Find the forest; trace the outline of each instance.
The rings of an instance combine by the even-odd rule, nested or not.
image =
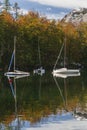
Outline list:
[[[45,17],[41,17],[38,12],[34,12],[32,11],[28,12],[28,14],[18,16],[16,20],[11,14],[4,10],[5,11],[0,12],[0,70],[2,70],[4,71],[8,69],[9,61],[10,63],[11,56],[14,46],[14,36],[18,37],[17,38],[16,47],[16,66],[17,68],[21,68],[23,70],[29,71],[39,65],[38,50],[38,42],[39,42],[41,57],[41,63],[45,68],[46,69],[52,69],[55,63],[57,57],[59,53],[61,47],[64,42],[65,36],[66,38],[66,52],[68,64],[70,65],[74,64],[83,66],[83,67],[87,68],[87,23],[81,23],[77,25],[75,25],[71,23],[66,23],[59,21],[54,20],[50,20]]]

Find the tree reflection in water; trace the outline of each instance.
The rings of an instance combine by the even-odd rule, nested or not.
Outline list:
[[[44,123],[46,124],[46,123],[51,121],[53,122],[57,122],[61,120],[69,120],[75,117],[76,117],[77,111],[76,107],[77,109],[78,104],[80,104],[80,108],[82,107],[82,103],[80,102],[83,102],[83,108],[85,108],[84,105],[86,103],[87,99],[86,92],[87,90],[85,86],[84,89],[86,91],[82,91],[82,87],[80,82],[81,80],[80,76],[79,78],[73,77],[75,78],[68,78],[64,79],[56,77],[56,78],[49,74],[42,76],[30,76],[27,81],[26,78],[18,79],[17,77],[12,79],[8,79],[10,84],[11,91],[12,93],[10,97],[10,95],[9,91],[6,91],[10,89],[7,88],[4,90],[6,94],[4,98],[4,95],[3,98],[3,102],[5,97],[6,104],[3,104],[2,108],[6,108],[2,110],[8,109],[7,110],[7,113],[5,110],[4,112],[6,116],[3,116],[3,118],[4,122],[1,121],[1,124],[5,125],[2,127],[5,127],[7,123],[7,128],[22,129],[20,128],[27,127],[37,127],[38,124],[39,126]],[[14,107],[12,99],[15,101],[15,117],[13,114]],[[17,84],[17,91],[16,89],[16,83]],[[73,113],[74,111],[74,115],[72,115]],[[13,95],[13,98],[11,97]]]
[[[72,115],[77,119],[78,119],[82,120],[87,119],[87,108],[85,105],[82,110],[82,105],[79,101],[79,104],[77,101],[77,103],[73,108],[72,110],[71,108],[72,112]],[[70,112],[70,110],[69,106],[68,108],[69,103],[68,105],[67,92],[67,77],[63,77],[64,83],[65,99],[59,85],[57,78],[56,80],[57,77],[53,76],[55,82],[57,87],[58,88],[64,104],[64,109],[66,112]],[[83,85],[83,81],[82,84],[82,88],[84,91],[83,87],[84,89]],[[58,77],[59,78],[62,78],[60,77],[59,76],[58,74]],[[85,104],[87,104],[86,102]],[[76,75],[75,74],[75,76],[76,76]],[[78,76],[78,75],[77,74],[77,76]],[[70,77],[71,77],[71,76],[70,75]]]

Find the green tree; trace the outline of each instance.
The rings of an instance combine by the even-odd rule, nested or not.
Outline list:
[[[10,9],[11,5],[10,3],[9,0],[4,0],[4,9],[6,12],[10,10],[11,8]]]

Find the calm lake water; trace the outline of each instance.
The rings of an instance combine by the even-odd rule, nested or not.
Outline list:
[[[3,76],[1,76],[0,83],[0,130],[7,130],[5,129],[12,130],[22,130],[36,128],[40,129],[41,128],[46,126],[51,123],[56,125],[57,122],[57,124],[61,124],[61,122],[66,123],[66,121],[76,120],[80,120],[80,126],[83,122],[83,120],[87,120],[87,73],[83,72],[82,71],[81,76],[75,77],[69,77],[65,79],[61,78],[55,77],[50,73],[52,72],[46,72],[43,76],[31,74],[29,77],[20,78],[16,79],[9,79],[9,82],[7,77]],[[71,130],[79,130],[79,128],[74,128]],[[86,128],[85,128],[81,130],[86,130]]]

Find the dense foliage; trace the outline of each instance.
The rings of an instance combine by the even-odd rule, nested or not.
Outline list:
[[[67,50],[66,48],[67,52],[66,53],[69,65],[70,64],[75,63],[79,63],[84,66],[87,67],[87,23],[81,23],[80,25],[76,26],[70,23],[63,23],[59,21],[51,20],[49,20],[45,17],[40,17],[40,15],[36,12],[30,12],[26,15],[20,16],[15,20],[7,11],[4,11],[0,13],[0,68],[6,70],[7,70],[11,56],[13,50],[14,44],[14,38],[15,34],[17,36],[16,51],[16,62],[18,69],[19,67],[25,70],[30,70],[32,69],[39,64],[38,47],[38,43],[39,41],[41,56],[41,61],[42,65],[46,68],[52,68],[55,62],[61,47],[64,42],[66,36]]]

